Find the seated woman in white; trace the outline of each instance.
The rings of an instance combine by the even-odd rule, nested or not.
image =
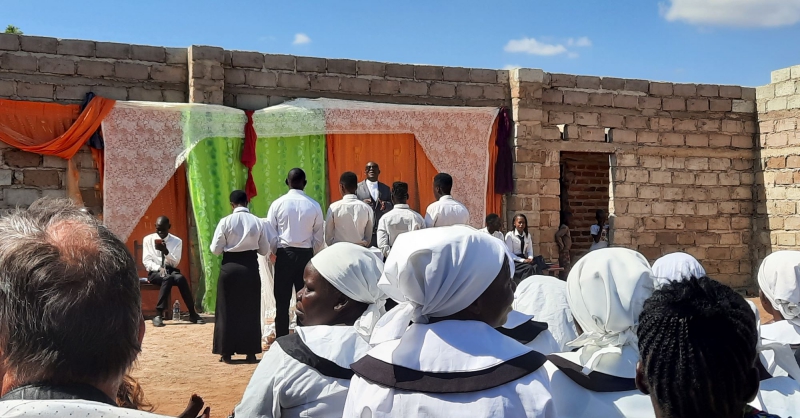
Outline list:
[[[800,251],[778,251],[769,255],[763,260],[758,273],[758,280],[760,291],[760,300],[765,311],[773,316],[773,322],[762,325],[761,332],[762,344],[778,343],[789,345],[797,357],[797,350],[800,345]],[[779,366],[774,368],[771,360],[767,367],[773,376],[785,376],[789,374]]]
[[[534,319],[548,324],[548,329],[558,344],[559,348],[556,352],[568,351],[567,343],[577,338],[573,317],[567,301],[566,290],[566,282],[551,276],[544,276],[536,275],[528,278],[518,285],[515,293],[513,309],[527,315],[532,315]]]
[[[605,248],[588,253],[571,269],[567,281],[567,295],[570,307],[575,319],[584,333],[568,345],[572,347],[578,347],[577,351],[550,355],[545,367],[551,379],[551,391],[558,416],[571,418],[592,417],[612,418],[617,417],[655,417],[650,399],[638,390],[635,383],[636,367],[638,356],[636,329],[645,300],[653,293],[655,281],[647,261],[641,254],[631,250],[620,248]]]
[[[506,322],[513,298],[512,266],[503,243],[491,236],[465,226],[452,226],[410,232],[399,236],[389,256],[380,285],[389,297],[401,303],[382,318],[372,335],[371,343],[377,344],[367,355],[352,366],[354,373],[343,417],[555,417],[546,376],[541,366],[545,361],[544,356],[494,330]]]
[[[652,266],[652,271],[658,282],[659,287],[673,281],[687,280],[691,278],[698,278],[706,276],[706,272],[698,260],[689,254],[681,252],[676,252],[663,256],[656,260]]]
[[[361,246],[349,243],[337,243],[323,250],[314,256],[304,271],[305,286],[298,294],[297,313],[300,326],[295,333],[277,339],[263,358],[253,375],[235,412],[236,417],[341,417],[352,374],[350,365],[365,355],[369,348],[368,340],[373,327],[383,313],[384,294],[377,286],[384,264],[372,251]]]

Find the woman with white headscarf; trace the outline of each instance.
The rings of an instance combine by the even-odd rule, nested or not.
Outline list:
[[[567,301],[566,282],[551,276],[540,276],[536,275],[528,278],[519,284],[515,292],[513,309],[527,315],[532,315],[535,320],[547,323],[549,330],[559,347],[557,352],[568,351],[567,343],[577,338],[577,334],[572,314]]]
[[[554,417],[547,379],[541,366],[545,360],[543,355],[494,330],[505,323],[513,300],[512,266],[502,242],[491,236],[465,226],[451,226],[410,232],[399,236],[388,259],[379,287],[400,304],[381,319],[372,335],[371,342],[377,346],[352,366],[354,374],[343,417],[467,417]]]
[[[773,322],[761,326],[762,344],[778,343],[789,345],[795,352],[800,345],[800,251],[778,251],[769,255],[763,260],[758,273],[758,280],[760,291],[760,300],[765,311],[773,316]],[[775,375],[785,375],[779,369]]]
[[[640,393],[635,384],[636,365],[639,358],[636,331],[645,300],[654,292],[655,281],[647,260],[637,252],[621,248],[607,248],[591,252],[582,258],[571,270],[567,280],[567,298],[573,316],[584,333],[568,344],[578,351],[550,355],[545,367],[551,380],[551,389],[558,416],[575,418],[588,417],[655,417],[650,397]]]
[[[299,326],[295,333],[277,339],[261,361],[245,391],[242,401],[235,409],[235,415],[241,417],[341,417],[347,393],[353,373],[349,366],[365,355],[370,347],[368,341],[373,328],[384,311],[385,296],[377,285],[383,270],[383,262],[371,251],[361,246],[349,243],[337,243],[316,254],[307,265],[304,272],[305,287],[298,293],[297,312]]]
[[[663,256],[656,260],[652,267],[652,271],[658,282],[659,287],[672,281],[678,281],[687,280],[691,278],[700,278],[706,276],[706,272],[697,259],[686,253],[680,252],[676,252]]]

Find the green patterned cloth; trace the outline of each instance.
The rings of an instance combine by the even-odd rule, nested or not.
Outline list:
[[[205,288],[203,303],[206,312],[213,312],[215,308],[217,285],[220,268],[221,258],[210,253],[210,245],[216,226],[221,219],[231,213],[229,195],[231,191],[244,188],[248,171],[240,162],[243,138],[209,138],[197,141],[187,158],[188,180],[197,229]],[[325,135],[310,135],[294,137],[270,138],[258,138],[256,147],[257,162],[253,169],[253,176],[259,194],[250,202],[250,211],[258,217],[265,217],[270,204],[288,190],[284,182],[289,169],[299,167],[306,171],[308,183],[306,193],[321,204],[324,209],[327,205],[326,194]]]

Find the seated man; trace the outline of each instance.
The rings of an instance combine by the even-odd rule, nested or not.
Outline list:
[[[495,237],[501,240],[501,241],[505,241],[505,237],[501,230],[502,229],[502,225],[500,217],[494,213],[487,215],[485,222],[487,226],[479,231],[486,233]]]
[[[121,381],[138,356],[145,331],[136,265],[126,246],[97,220],[81,211],[67,199],[40,199],[28,209],[17,209],[0,219],[0,233],[4,238],[0,244],[0,343],[0,417],[68,416],[97,417],[155,417],[150,413],[119,408],[115,403]]]
[[[187,280],[176,267],[180,262],[182,251],[182,240],[168,232],[171,227],[169,219],[165,216],[160,216],[155,223],[156,232],[147,236],[143,240],[143,263],[148,272],[148,282],[155,285],[161,286],[157,306],[157,315],[152,321],[154,326],[159,327],[164,326],[163,319],[163,313],[169,302],[172,287],[177,286],[190,313],[190,323],[205,324],[195,310],[193,299]]]

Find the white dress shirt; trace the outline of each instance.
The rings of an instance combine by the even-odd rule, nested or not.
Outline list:
[[[325,221],[325,241],[328,246],[338,242],[347,242],[360,245],[364,244],[369,245],[372,239],[374,220],[374,213],[371,207],[365,203],[359,200],[355,194],[347,194],[339,201],[332,203],[328,209]]]
[[[438,201],[434,202],[428,206],[425,217],[426,227],[436,227],[456,225],[460,224],[467,225],[469,222],[469,213],[466,207],[461,203],[457,201],[450,195],[446,195],[441,197]]]
[[[379,183],[377,182],[373,182],[369,180],[366,180],[366,184],[372,197],[373,201],[377,202],[379,198]]]
[[[490,234],[496,238],[501,239],[499,240],[504,241],[504,237],[501,231],[494,231],[494,232]],[[479,230],[479,231],[484,233],[489,234],[488,227],[485,227]]]
[[[142,262],[148,272],[156,272],[160,270],[162,266],[162,252],[155,248],[155,240],[160,238],[156,232],[143,238],[143,257]],[[163,257],[164,265],[175,267],[180,263],[182,252],[182,240],[171,234],[169,234],[163,241],[166,245],[169,254]]]
[[[515,230],[508,232],[505,237],[505,243],[511,253],[515,256],[514,261],[521,262],[533,258],[533,247],[530,233],[524,235],[524,255],[521,246],[521,242],[518,236],[518,232]],[[519,257],[520,254],[526,257]]]
[[[266,219],[271,250],[273,254],[279,248],[291,247],[296,248],[313,248],[315,252],[320,250],[324,242],[324,220],[320,205],[301,190],[293,189],[274,201],[270,206]]]
[[[421,215],[413,210],[406,204],[396,204],[394,208],[382,216],[378,223],[377,236],[377,244],[385,257],[389,255],[390,250],[396,239],[400,234],[411,231],[425,228],[425,222]]]
[[[262,221],[257,217],[249,212],[248,208],[238,207],[232,213],[221,220],[216,228],[210,248],[213,254],[219,255],[225,252],[241,252],[255,250],[262,255],[266,255],[269,251],[269,242],[266,228]]]

